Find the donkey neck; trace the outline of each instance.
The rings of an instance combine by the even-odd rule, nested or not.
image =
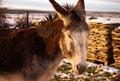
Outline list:
[[[59,19],[56,19],[52,21],[46,21],[43,25],[42,23],[42,27],[41,25],[38,29],[39,36],[43,38],[43,40],[45,43],[46,50],[48,54],[48,55],[52,56],[56,56],[58,53],[59,52],[61,51],[59,45],[59,40],[61,35],[61,31],[63,26],[63,22]]]
[[[39,77],[38,81],[48,81],[52,78],[50,77],[53,77],[60,63],[63,58],[64,57],[60,54],[58,54],[58,55],[53,61],[49,60],[51,61],[47,60],[43,60],[46,62],[44,63],[43,61],[44,64],[43,65],[47,67],[43,68],[43,70],[41,69],[39,76]],[[45,69],[47,70],[44,70]]]

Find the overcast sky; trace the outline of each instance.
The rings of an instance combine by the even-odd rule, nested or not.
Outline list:
[[[27,9],[42,10],[50,10],[48,11],[54,10],[49,2],[49,0],[4,0],[4,4],[3,6],[11,8],[20,9]],[[109,11],[116,12],[120,12],[120,0],[85,0],[85,4],[87,12],[88,11]],[[76,4],[78,0],[55,0],[62,5],[66,4],[64,3],[74,4],[74,5]]]

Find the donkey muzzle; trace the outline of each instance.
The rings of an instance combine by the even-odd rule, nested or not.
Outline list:
[[[77,74],[81,75],[82,74],[87,70],[87,64],[78,64],[76,67],[78,71]]]

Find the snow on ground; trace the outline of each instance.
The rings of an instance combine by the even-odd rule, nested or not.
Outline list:
[[[105,24],[114,23],[120,23],[120,18],[118,17],[113,17],[115,16],[111,17],[96,17],[96,19],[91,19],[93,20],[88,19],[91,17],[89,16],[87,16],[86,19],[87,22],[97,22]]]
[[[51,81],[120,81],[120,70],[112,67],[106,66],[101,65],[103,64],[97,64],[89,62],[88,63],[88,69],[84,74],[80,75],[75,75],[71,69],[72,68],[68,60],[64,59],[61,63],[58,69],[58,70],[55,75]]]
[[[115,73],[117,73],[115,74],[120,73],[120,70],[118,69],[116,69],[112,67],[106,66],[101,65],[103,64],[100,65],[93,63],[88,62],[88,67],[98,67],[104,71],[105,72],[110,72],[111,74]]]
[[[105,72],[109,72],[113,74],[113,73],[117,73],[115,74],[120,73],[120,70],[118,69],[116,69],[112,67],[106,66],[101,65],[103,64],[99,64],[88,62],[87,61],[88,65],[88,68],[91,67],[95,68],[93,67],[97,68],[97,67],[101,69]],[[62,60],[65,62],[61,62],[60,66],[61,65],[65,64],[68,65],[69,63],[70,62],[66,59]]]
[[[7,17],[6,22],[7,22],[11,24],[13,28],[14,25],[15,26],[17,18],[18,19],[24,17],[26,17],[26,14],[6,14],[6,19]],[[38,13],[34,13],[36,14],[29,14],[29,21],[32,22],[32,23],[37,21],[38,22],[39,22],[49,14],[44,13],[40,14]]]

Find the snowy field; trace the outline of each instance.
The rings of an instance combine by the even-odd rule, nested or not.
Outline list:
[[[97,64],[88,62],[88,68],[86,72],[84,74],[80,75],[76,75],[72,72],[70,63],[65,58],[61,63],[55,75],[51,81],[120,81],[120,70],[118,69],[116,69],[112,67],[106,66],[101,65],[103,64]]]
[[[95,19],[89,20],[90,16],[87,16],[86,19],[87,22],[97,22],[105,24],[116,23],[120,23],[120,17],[115,16],[109,17],[110,16],[106,17],[108,16],[104,17],[95,17],[98,19]]]
[[[92,16],[86,16],[86,20],[88,23],[91,22],[97,22],[106,24],[106,23],[110,24],[108,23],[120,23],[120,15],[115,15],[109,16],[110,15],[106,16],[97,16],[96,19],[90,19],[92,20],[88,19]],[[15,20],[19,18],[24,17],[27,15],[25,14],[6,14],[7,16],[7,20],[5,21],[11,24],[14,25],[16,24]],[[38,21],[38,22],[42,20],[42,19],[49,14],[45,13],[41,13],[43,14],[35,13],[33,14],[29,14],[29,21],[33,21],[32,22]]]
[[[26,14],[6,14],[6,18],[8,19],[5,21],[11,24],[14,25],[16,24],[16,20],[23,17],[26,17]],[[29,14],[29,21],[34,22],[38,21],[39,22],[40,21],[48,15],[49,14],[43,13],[41,14],[37,13],[35,14]]]

